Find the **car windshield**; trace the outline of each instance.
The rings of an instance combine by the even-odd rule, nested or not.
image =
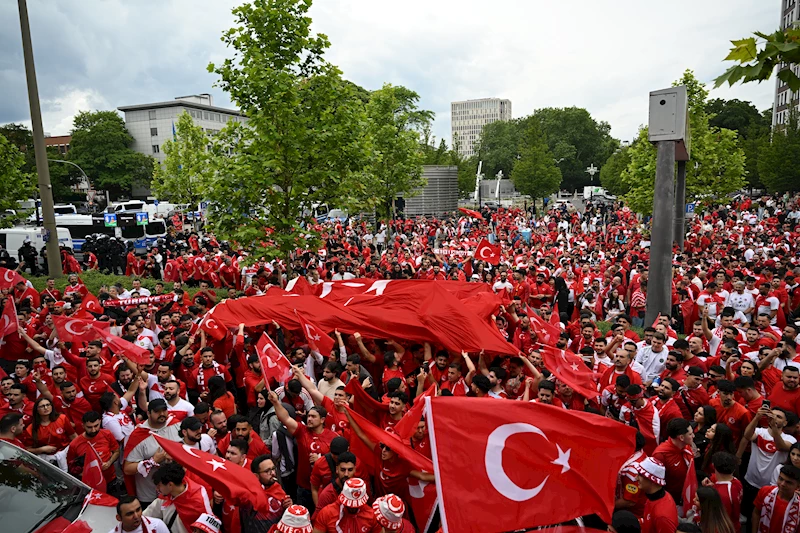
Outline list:
[[[89,489],[67,474],[36,457],[0,440],[0,517],[2,517],[2,530],[17,533],[26,533],[36,531],[43,525],[56,520],[65,520],[65,527],[78,517]]]

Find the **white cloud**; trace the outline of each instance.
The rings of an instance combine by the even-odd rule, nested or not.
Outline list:
[[[42,119],[44,131],[53,135],[65,135],[71,132],[73,125],[73,118],[79,111],[94,110],[105,110],[111,107],[108,101],[95,90],[73,89],[63,96],[48,100],[42,101]]]

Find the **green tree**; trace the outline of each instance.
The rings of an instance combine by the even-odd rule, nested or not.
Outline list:
[[[18,148],[24,157],[25,161],[23,171],[32,174],[36,172],[35,156],[32,132],[22,124],[12,123],[0,126],[0,135],[2,135],[14,146]]]
[[[70,164],[54,162],[57,161],[69,161],[69,154],[65,155],[59,152],[58,148],[52,147],[47,149],[48,164],[53,197],[56,203],[66,203],[77,200],[85,200],[85,196],[73,190],[72,187],[78,184],[81,178],[81,172]]]
[[[602,166],[600,170],[600,182],[603,187],[608,190],[611,194],[620,196],[628,193],[629,189],[628,185],[622,180],[621,175],[630,165],[631,159],[629,151],[630,147],[622,146],[608,158],[608,160]]]
[[[751,37],[732,41],[733,46],[725,60],[738,63],[731,67],[715,80],[715,88],[727,82],[731,86],[741,80],[744,83],[765,81],[770,78],[777,67],[779,67],[777,77],[788,85],[796,93],[800,88],[800,79],[788,66],[800,64],[800,29],[792,26],[784,30],[779,30],[770,35],[759,32],[754,32],[755,37]]]
[[[561,172],[554,160],[553,156],[548,147],[547,142],[536,120],[531,120],[526,122],[520,138],[519,151],[520,157],[513,166],[510,177],[518,191],[523,194],[529,195],[532,199],[543,198],[559,190],[562,178]]]
[[[796,191],[800,185],[800,131],[798,131],[799,119],[797,111],[793,109],[789,114],[789,119],[786,125],[787,127],[775,132],[770,142],[764,142],[759,154],[757,165],[761,181],[770,192],[779,192]]]
[[[30,198],[34,188],[34,176],[24,170],[25,164],[25,157],[16,146],[7,140],[4,136],[0,134],[0,214],[8,209],[19,210],[18,201]],[[7,227],[13,224],[12,218],[0,217],[0,227]]]
[[[210,171],[203,181],[203,192],[212,202],[209,208],[212,228],[223,238],[234,240],[258,257],[289,259],[296,249],[313,249],[321,244],[308,213],[314,204],[324,202],[353,210],[363,206],[370,195],[367,186],[370,181],[364,171],[369,163],[369,140],[366,134],[366,111],[355,85],[343,80],[339,70],[324,59],[323,54],[330,44],[324,35],[310,33],[311,20],[307,15],[311,0],[256,0],[233,9],[235,26],[223,34],[222,40],[233,52],[233,57],[207,68],[220,77],[219,86],[228,93],[248,119],[247,124],[229,122],[213,140]]]
[[[154,161],[151,157],[134,151],[131,147],[134,141],[125,126],[123,119],[115,111],[98,111],[92,112],[84,111],[75,115],[69,159],[80,166],[90,179],[95,189],[108,190],[115,195],[129,193],[134,183],[150,184],[153,171]]]
[[[706,106],[708,93],[691,71],[687,70],[682,77],[672,85],[686,85],[689,107],[691,160],[686,167],[686,202],[714,196],[720,197],[745,187],[745,155],[739,144],[736,132],[727,129],[710,126]],[[631,161],[626,170],[620,174],[621,181],[629,190],[624,196],[629,206],[636,211],[645,214],[652,214],[656,161],[656,148],[649,142],[647,128],[639,131],[639,137],[629,150]]]
[[[519,121],[496,121],[483,127],[479,141],[475,151],[478,155],[479,160],[483,161],[482,172],[488,178],[494,178],[500,170],[505,176],[509,176],[519,155],[520,141],[523,129]]]
[[[538,120],[551,152],[556,160],[563,176],[563,188],[570,190],[582,190],[582,187],[590,184],[592,178],[584,171],[592,164],[599,166],[609,158],[619,146],[619,142],[611,137],[609,124],[603,121],[596,121],[586,109],[575,107],[567,108],[547,108],[535,110],[533,116]]]
[[[366,107],[367,117],[367,134],[371,143],[372,157],[368,171],[370,179],[369,189],[374,193],[386,219],[391,218],[394,199],[401,195],[409,196],[417,189],[424,186],[426,181],[422,174],[422,166],[424,157],[419,130],[430,124],[434,116],[432,112],[418,109],[419,94],[404,87],[385,84],[382,88],[373,92]]]
[[[157,198],[170,201],[174,203],[187,203],[191,205],[196,205],[203,200],[202,190],[203,176],[209,172],[209,158],[206,150],[209,143],[207,135],[200,127],[195,125],[190,115],[184,112],[178,117],[173,140],[167,140],[162,146],[162,150],[166,155],[163,166],[156,164],[151,185],[151,189]]]

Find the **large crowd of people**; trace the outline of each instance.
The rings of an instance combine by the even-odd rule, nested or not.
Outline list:
[[[637,428],[635,451],[619,471],[612,524],[599,524],[597,517],[575,517],[579,524],[626,533],[735,533],[796,533],[800,519],[800,364],[796,351],[800,333],[800,196],[749,198],[744,196],[710,207],[689,221],[684,250],[674,249],[671,311],[646,325],[649,248],[647,226],[622,204],[555,210],[539,215],[519,209],[484,209],[479,213],[399,219],[375,228],[365,221],[319,223],[325,246],[318,250],[298,250],[292,262],[260,260],[211,234],[176,228],[144,257],[128,253],[125,268],[129,281],[90,292],[81,280],[82,270],[101,268],[97,257],[74,263],[64,254],[68,285],[60,291],[51,278],[41,293],[22,281],[2,290],[2,308],[13,299],[19,331],[5,336],[0,347],[0,440],[11,442],[79,477],[85,475],[89,448],[99,456],[107,493],[118,498],[116,531],[263,533],[421,532],[440,528],[440,514],[414,507],[413,495],[435,480],[434,473],[417,470],[352,416],[350,407],[390,434],[408,412],[418,418],[405,444],[430,460],[431,446],[425,418],[412,409],[431,386],[436,394],[539,403],[594,413]],[[483,284],[502,298],[492,319],[509,344],[508,354],[454,353],[420,339],[376,338],[330,331],[335,346],[328,354],[317,351],[302,332],[273,323],[233,327],[218,339],[200,325],[217,304],[289,289],[301,278],[310,286],[357,279],[452,280]],[[240,465],[261,485],[269,503],[266,509],[227,500],[210,482],[167,454],[154,435]],[[543,362],[541,322],[558,325],[561,333],[554,345],[578,354],[595,375],[596,395],[581,394],[556,378]],[[107,323],[108,332],[150,352],[144,365],[101,339],[60,338],[59,316]],[[264,332],[292,363],[292,376],[280,383],[266,376],[256,347]],[[484,262],[473,253],[484,238],[498,247],[500,257]],[[684,490],[688,474],[696,475],[699,484],[690,502]]]

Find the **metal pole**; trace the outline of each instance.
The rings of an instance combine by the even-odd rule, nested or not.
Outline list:
[[[684,240],[686,231],[685,226],[685,212],[686,214],[685,202],[686,161],[678,161],[677,168],[675,191],[675,216],[674,233],[673,237],[680,251],[684,251]]]
[[[652,324],[659,313],[667,316],[671,316],[672,244],[672,235],[674,223],[674,183],[676,143],[672,141],[662,141],[657,143],[657,157],[653,213],[651,228],[651,248],[646,306],[645,324]]]
[[[49,275],[56,278],[61,277],[62,271],[59,249],[59,243],[55,219],[53,197],[42,124],[41,114],[35,70],[26,0],[18,0],[18,4],[25,66],[33,135],[38,182],[42,206],[43,226],[49,233],[49,238],[46,244],[46,252]]]

